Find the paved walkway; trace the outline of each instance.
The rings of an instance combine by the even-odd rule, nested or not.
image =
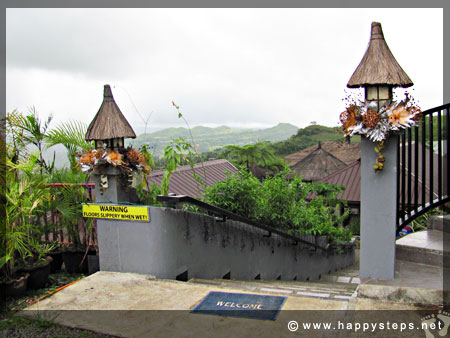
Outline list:
[[[237,281],[214,281],[193,280],[186,282],[167,280],[157,280],[148,275],[143,275],[128,273],[98,272],[27,308],[22,314],[31,316],[38,315],[42,318],[55,318],[56,322],[64,325],[122,337],[286,337],[290,336],[321,337],[346,337],[358,333],[325,329],[290,332],[287,327],[289,321],[308,322],[339,320],[343,322],[353,322],[354,313],[347,310],[417,310],[422,308],[413,305],[367,299],[357,298],[355,292],[355,284],[329,285],[321,283],[270,281],[247,282]],[[216,316],[189,313],[211,291],[242,293],[243,289],[248,294],[284,295],[287,299],[275,321]],[[412,311],[395,312],[405,316],[402,320],[414,321],[419,323],[423,315]],[[417,329],[406,337],[423,337],[423,332]],[[400,337],[397,331],[394,335],[385,335],[385,337]],[[115,311],[79,311],[81,310],[117,310]],[[387,311],[376,312],[383,316]],[[136,310],[159,310],[157,311],[134,311]],[[383,320],[393,320],[391,316]],[[356,313],[368,313],[364,311]]]
[[[287,324],[294,319],[299,322],[335,320],[354,323],[357,315],[366,317],[360,320],[373,321],[379,316],[384,318],[379,320],[403,322],[437,322],[437,318],[445,318],[450,326],[450,314],[435,307],[443,302],[442,284],[443,274],[450,271],[441,267],[407,262],[398,260],[396,264],[395,276],[393,280],[359,279],[359,261],[352,267],[324,276],[318,281],[249,281],[192,279],[187,282],[168,280],[158,280],[151,276],[131,273],[98,272],[27,308],[22,314],[56,317],[55,322],[65,325],[117,336],[132,337],[273,337],[297,336],[314,337],[378,337],[380,332],[361,332],[340,330],[288,331]],[[259,320],[196,314],[190,312],[212,291],[284,296],[287,300],[275,321]],[[418,329],[410,332],[384,331],[382,337],[424,337],[424,330]],[[431,241],[424,241],[416,245],[429,245]],[[426,338],[442,336],[435,332]],[[381,311],[354,311],[350,310],[385,310]],[[117,310],[113,311],[87,311],[83,310]]]

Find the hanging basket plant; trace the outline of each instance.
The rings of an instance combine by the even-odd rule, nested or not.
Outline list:
[[[382,153],[384,146],[384,142],[391,133],[395,133],[407,128],[416,126],[421,116],[421,111],[408,93],[405,93],[406,98],[401,101],[389,101],[384,105],[378,108],[378,103],[375,101],[368,101],[356,103],[354,102],[349,105],[344,112],[340,113],[340,121],[343,127],[345,137],[349,138],[354,135],[362,135],[376,143],[375,151],[379,154],[375,164],[373,166],[376,173],[383,169],[385,159]]]

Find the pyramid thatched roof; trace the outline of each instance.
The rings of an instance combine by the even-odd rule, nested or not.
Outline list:
[[[316,150],[315,150],[291,167],[292,170],[296,171],[298,175],[302,175],[304,181],[317,181],[326,176],[346,166],[346,164],[342,161],[330,153],[323,149],[319,143]]]
[[[389,48],[384,38],[380,22],[373,22],[371,28],[371,36],[369,46],[360,63],[351,77],[347,85],[350,88],[355,88],[362,87],[366,85],[373,85],[382,84],[389,85],[393,87],[402,87],[406,88],[412,86],[413,82],[411,80],[398,63]]]
[[[109,85],[104,85],[104,98],[100,108],[96,115],[90,124],[87,131],[85,138],[87,141],[96,140],[102,140],[116,138],[136,138],[136,135],[114,100],[111,89]]]
[[[352,163],[360,158],[360,143],[348,143],[341,141],[326,141],[321,143],[321,147],[325,150],[339,159],[348,165],[348,164]],[[301,160],[317,149],[317,144],[310,147],[304,149],[300,151],[289,155],[284,158],[288,164],[288,165],[293,166]]]

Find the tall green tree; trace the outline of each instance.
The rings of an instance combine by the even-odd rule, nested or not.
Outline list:
[[[42,176],[44,170],[50,173],[54,168],[54,160],[50,163],[46,162],[43,156],[43,151],[45,147],[45,138],[51,122],[54,116],[50,115],[44,122],[40,119],[34,107],[32,107],[28,115],[17,114],[12,121],[15,125],[13,126],[21,130],[21,141],[26,145],[31,144],[35,146],[39,152],[39,156],[38,163],[40,167],[40,172]]]
[[[234,145],[228,145],[224,147],[226,149],[225,153],[225,157],[236,164],[240,166],[245,165],[248,171],[252,165],[257,164],[261,164],[265,166],[277,159],[277,157],[267,143],[263,142],[258,142],[256,143],[242,146]]]

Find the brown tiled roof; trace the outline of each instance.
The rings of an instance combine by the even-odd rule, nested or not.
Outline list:
[[[328,152],[342,161],[346,164],[352,163],[360,158],[360,143],[351,143],[331,141],[327,141],[325,142],[321,142],[321,147]],[[318,148],[318,145],[315,145],[304,149],[296,153],[286,156],[285,159],[289,166],[293,166]]]
[[[339,198],[346,200],[349,204],[358,205],[360,204],[360,183],[361,179],[360,166],[360,159],[351,164],[321,179],[320,181],[338,185],[344,185],[345,189],[343,193],[338,195]]]
[[[86,133],[85,138],[87,141],[96,140],[103,140],[115,138],[137,138],[132,128],[118,107],[113,97],[111,89],[109,85],[104,85],[104,98],[99,110],[90,124]]]
[[[346,200],[349,204],[360,205],[360,183],[361,179],[360,164],[360,159],[342,169],[323,178],[319,181],[339,185],[345,185],[345,191],[338,197]],[[426,154],[425,168],[426,172],[425,187],[425,194],[426,202],[428,202],[430,198],[430,179],[429,175],[430,169],[430,159],[429,152],[427,149]],[[433,154],[433,199],[437,198],[438,185],[438,158],[437,154]],[[422,204],[422,162],[420,161],[418,174],[419,179],[418,194],[418,203]],[[414,168],[411,168],[411,191],[415,192],[415,177]],[[405,195],[407,196],[409,191],[407,179],[405,177]],[[413,148],[411,152],[412,158],[411,163],[415,163],[415,157]],[[422,147],[419,143],[419,161],[421,159]],[[447,189],[444,184],[443,191],[443,195],[447,194]],[[402,180],[400,180],[399,189],[401,195],[402,184]],[[409,174],[407,166],[405,169],[405,175]],[[443,164],[446,160],[446,156],[443,157]],[[412,195],[412,201],[414,204],[414,195]],[[402,170],[401,164],[398,170]],[[405,152],[407,154],[407,146]]]
[[[333,155],[322,148],[320,144],[319,144],[318,148],[309,154],[290,168],[295,171],[296,171],[298,175],[302,175],[304,181],[317,181],[326,176],[346,166],[346,164],[342,161]]]
[[[225,180],[227,170],[231,175],[238,171],[227,159],[218,159],[196,164],[193,169],[188,165],[178,167],[176,171],[171,176],[169,186],[169,193],[172,193],[194,197],[198,197],[202,195],[201,187],[192,175],[194,174],[194,170],[206,184],[206,186],[211,186],[220,181]],[[158,170],[150,173],[147,180],[150,185],[153,182],[160,186],[163,175],[166,170]]]

